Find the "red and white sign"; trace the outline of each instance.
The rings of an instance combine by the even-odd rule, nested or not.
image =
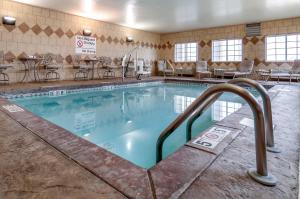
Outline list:
[[[75,48],[75,53],[78,54],[96,54],[96,38],[92,37],[91,37],[76,35]]]

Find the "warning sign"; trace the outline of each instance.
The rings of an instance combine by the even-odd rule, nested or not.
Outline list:
[[[213,127],[208,131],[202,134],[202,136],[193,141],[193,144],[200,145],[200,146],[208,148],[213,149],[232,131],[223,128]]]
[[[96,38],[92,37],[91,37],[76,35],[75,48],[75,53],[78,54],[96,54]]]

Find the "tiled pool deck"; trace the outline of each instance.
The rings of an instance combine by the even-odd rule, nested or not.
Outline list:
[[[274,124],[276,125],[275,134],[275,140],[282,153],[278,154],[268,153],[268,163],[269,169],[278,179],[277,187],[265,187],[251,180],[246,173],[247,169],[255,166],[254,133],[252,128],[239,124],[240,119],[253,117],[249,107],[245,106],[241,109],[215,125],[232,131],[230,135],[212,151],[203,150],[189,144],[186,145],[154,167],[148,170],[142,169],[88,142],[73,135],[61,128],[49,123],[26,111],[15,113],[10,113],[0,108],[0,198],[121,198],[125,197],[132,198],[182,198],[297,198],[298,190],[298,183],[300,116],[300,85],[277,85],[270,90],[272,100]],[[74,86],[79,85],[97,85],[104,82],[97,81],[79,82],[70,81],[45,84],[32,84],[12,85],[0,87],[2,92],[11,92],[17,90],[39,89],[46,86],[53,85],[58,88],[62,85]],[[10,104],[6,99],[0,99],[0,106]],[[161,80],[161,78],[154,78],[151,80]],[[129,82],[136,82],[134,79]]]

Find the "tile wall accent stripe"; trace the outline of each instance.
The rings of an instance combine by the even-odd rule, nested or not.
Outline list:
[[[266,67],[282,67],[287,65],[291,65],[294,63],[292,62],[268,62],[263,58],[255,57],[251,59],[254,60],[254,64],[255,66]],[[261,44],[264,49],[265,41],[265,36],[261,36],[247,37],[246,36],[242,38],[243,45],[243,49],[247,48],[250,44],[254,47]],[[208,58],[203,58],[202,54],[199,59],[201,60],[205,60],[207,61],[209,66],[212,67],[216,66],[220,67],[221,66],[225,66],[230,67],[230,66],[234,67],[238,67],[240,63],[241,62],[213,62],[211,58],[211,54],[205,56],[210,58],[206,59]],[[212,40],[200,40],[198,43],[200,49],[200,53],[206,48],[209,53],[211,53],[211,48]],[[173,56],[170,60],[171,64],[172,63],[177,67],[183,66],[183,67],[187,66],[189,67],[191,66],[193,67],[197,64],[190,62],[182,63],[177,63],[173,61]],[[171,44],[171,43],[172,42],[168,41],[164,44],[162,44],[163,48],[163,50],[174,50],[175,44]],[[247,59],[249,59],[246,55],[242,56]]]
[[[4,27],[7,31],[12,32],[18,28],[24,35],[30,31],[31,31],[36,35],[40,35],[41,32],[44,32],[49,38],[52,34],[56,34],[60,39],[64,35],[70,39],[76,36],[77,35],[82,35],[81,31],[76,31],[69,29],[65,32],[61,29],[63,28],[58,28],[54,30],[51,26],[48,26],[44,29],[42,29],[40,25],[36,24],[31,27],[24,22],[17,26],[8,25],[4,25]],[[108,36],[102,35],[93,34],[92,36],[101,41],[102,43],[107,42],[110,44],[115,43],[113,44],[118,44],[125,45],[123,44],[130,45],[140,45],[144,48],[165,49],[166,49],[167,45],[166,44],[160,45],[162,44],[155,44],[147,42],[141,41],[137,41],[130,43],[125,42],[126,38],[121,38],[113,37],[109,35]]]
[[[265,38],[264,36],[255,36],[253,37],[243,37],[242,40],[244,45],[248,44],[249,42],[255,45],[256,44],[259,42],[263,42],[264,44]],[[202,46],[202,48],[206,46],[211,47],[212,40],[200,40],[198,43],[201,48]],[[168,40],[165,44],[161,44],[163,47],[163,49],[169,48],[168,49],[174,48],[175,44],[171,44],[170,40],[169,42]]]

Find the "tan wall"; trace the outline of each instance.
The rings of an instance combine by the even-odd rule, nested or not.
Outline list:
[[[157,59],[158,55],[158,46],[160,42],[160,35],[143,31],[128,28],[121,26],[89,19],[68,14],[57,11],[22,4],[8,0],[0,0],[0,17],[6,15],[16,17],[17,21],[16,26],[4,26],[0,22],[0,50],[4,51],[7,58],[13,57],[17,58],[24,53],[27,55],[41,54],[49,52],[59,54],[64,58],[65,65],[64,69],[60,71],[64,79],[72,79],[74,72],[70,63],[70,56],[75,54],[75,34],[81,34],[83,29],[87,28],[92,30],[93,36],[97,37],[97,56],[109,56],[113,58],[121,57],[138,43],[142,44],[142,48],[139,52],[139,56],[145,59],[153,61]],[[12,82],[19,81],[23,74],[22,69],[23,67],[21,63],[15,63],[14,69],[10,69],[9,74]],[[125,41],[127,36],[133,36],[136,43],[128,45]]]
[[[202,60],[206,60],[211,68],[233,68],[237,67],[239,63],[226,62],[222,63],[216,63],[212,62],[211,41],[217,39],[222,39],[239,38],[243,39],[243,59],[247,59],[254,60],[256,69],[260,68],[269,69],[287,69],[291,68],[292,63],[288,63],[280,62],[276,63],[272,62],[265,62],[265,36],[270,35],[284,34],[291,33],[300,33],[300,18],[291,18],[293,19],[288,19],[264,22],[261,23],[261,30],[262,36],[252,37],[246,37],[245,29],[245,25],[238,25],[205,29],[202,29],[193,31],[176,33],[169,34],[165,34],[161,36],[162,49],[164,49],[160,51],[160,58],[166,58],[174,61],[174,44],[182,42],[198,42],[199,46],[199,58]],[[175,63],[176,66],[194,66],[194,63]]]

